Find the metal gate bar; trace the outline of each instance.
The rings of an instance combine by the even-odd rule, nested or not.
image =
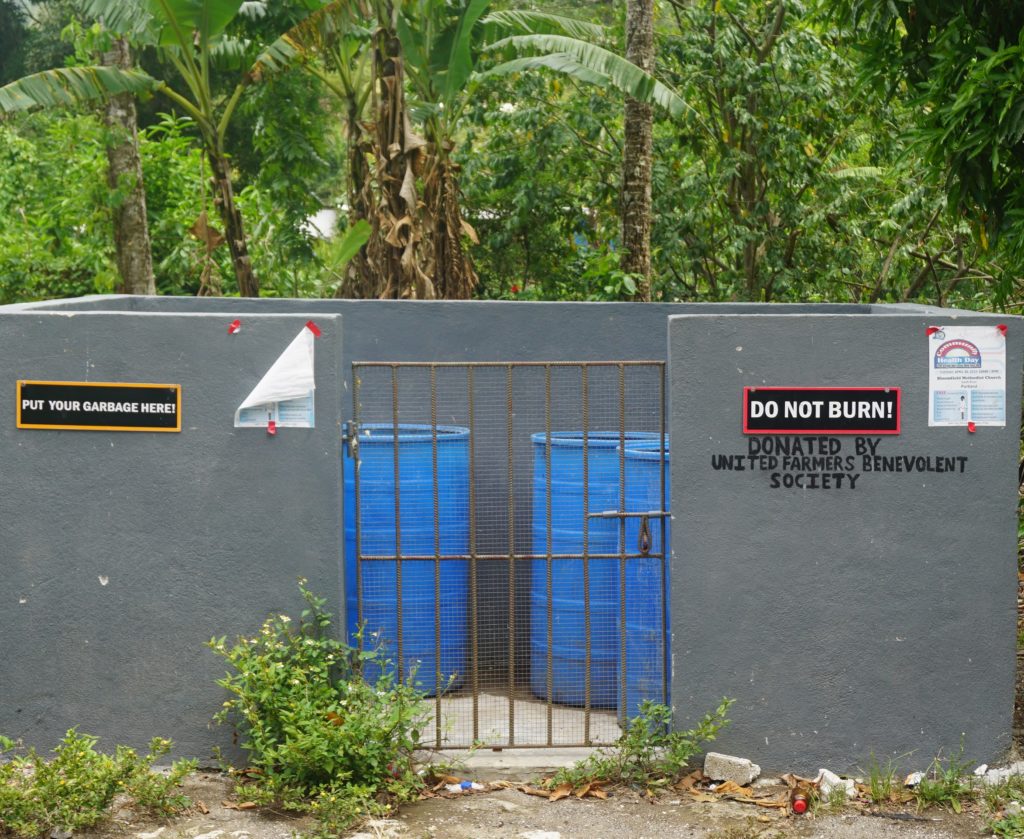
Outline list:
[[[397,678],[405,679],[406,618],[403,603],[403,563],[433,562],[433,738],[435,748],[465,747],[478,743],[504,748],[603,744],[611,739],[607,713],[596,709],[593,683],[592,562],[618,560],[617,714],[619,726],[626,725],[628,709],[627,630],[628,562],[654,559],[660,561],[660,657],[664,662],[668,617],[664,512],[667,501],[665,470],[666,415],[665,364],[660,361],[415,362],[357,362],[352,365],[354,457],[356,615],[362,625],[365,591],[363,563],[394,563]],[[394,553],[363,554],[363,499],[358,440],[363,417],[364,378],[377,372],[390,373],[390,411],[380,414],[386,400],[377,409],[378,416],[389,415],[393,444]],[[423,412],[424,406],[414,399],[411,412],[399,400],[400,373],[407,369],[428,373],[433,552],[403,552],[400,438],[401,419],[408,413]],[[552,495],[552,443],[554,435],[553,370],[578,368],[578,387],[582,426],[582,491],[581,551],[554,551]],[[439,445],[439,371],[465,369],[465,424],[468,428],[468,543],[466,553],[453,553],[442,549],[441,488]],[[582,741],[556,741],[556,715],[563,720],[568,707],[555,701],[555,562],[581,560],[583,611],[584,676],[582,709],[570,713],[582,715]],[[536,531],[528,551],[517,544],[517,515],[526,515],[517,506],[516,434],[523,421],[516,411],[516,368],[543,369],[543,455],[546,479],[543,503],[545,519],[544,551],[537,551]],[[505,480],[505,551],[480,551],[480,504],[478,371],[504,372]],[[653,403],[660,449],[660,509],[642,513],[626,512],[627,370],[646,367],[657,373],[657,400]],[[443,634],[443,567],[450,562],[468,563],[468,674],[470,742],[451,742],[444,736],[445,706],[458,698],[459,691],[447,691],[442,666]],[[495,686],[507,693],[507,734],[502,742],[488,742],[481,729],[482,669],[488,663],[481,642],[481,567],[497,568],[504,562],[507,576],[507,632],[505,684]],[[520,607],[516,584],[520,569],[536,575],[542,567],[544,575],[546,640],[543,735],[521,735],[517,728],[517,704],[534,703],[520,696],[525,668],[518,667]],[[616,398],[618,481],[618,511],[590,512],[590,456],[592,449],[591,371],[607,368],[617,376]],[[632,552],[627,543],[627,517],[642,516],[641,535],[649,517],[661,517],[661,553],[652,553],[648,546]],[[617,550],[590,552],[591,518],[618,518]],[[662,665],[661,696],[653,698],[667,701],[669,674]],[[537,665],[537,654],[530,648],[530,666]],[[596,737],[591,719],[596,717],[601,721]],[[532,593],[527,604],[535,609]]]

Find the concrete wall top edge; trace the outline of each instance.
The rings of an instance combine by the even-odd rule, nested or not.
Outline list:
[[[186,313],[169,311],[165,312],[113,310],[50,310],[46,309],[10,310],[0,306],[0,317],[24,318],[37,317],[77,318],[102,316],[124,318],[148,318],[157,319],[186,317],[205,320],[224,320],[225,314],[221,312],[202,312]],[[307,317],[315,317],[329,319],[339,319],[343,316],[341,312],[307,311],[298,310],[290,312],[250,312],[251,317],[280,320]]]
[[[379,307],[440,304],[446,306],[494,306],[503,308],[511,304],[530,307],[546,307],[552,305],[610,309],[643,305],[686,313],[690,309],[695,314],[712,313],[765,314],[791,312],[796,313],[828,313],[860,315],[926,314],[948,316],[971,314],[986,317],[1007,317],[999,313],[979,312],[914,303],[892,303],[870,304],[846,303],[665,302],[641,304],[624,301],[585,302],[581,301],[394,301],[339,299],[277,298],[213,298],[115,295],[87,295],[82,297],[11,304],[0,306],[0,313],[78,310],[120,312],[188,312],[263,311],[275,308],[289,312],[301,307],[303,311],[340,311],[350,307]]]
[[[866,312],[842,312],[815,310],[804,310],[796,312],[788,312],[775,310],[752,312],[726,311],[704,312],[685,312],[667,315],[669,320],[682,320],[712,316],[718,318],[756,318],[760,319],[781,318],[790,319],[810,316],[836,318],[862,318],[866,315],[893,318],[912,318],[919,319],[926,316],[940,318],[963,319],[979,319],[985,321],[1023,321],[1024,316],[1008,314],[955,309],[935,309],[923,307],[919,309],[900,308]]]

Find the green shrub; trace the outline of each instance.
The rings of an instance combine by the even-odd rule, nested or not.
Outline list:
[[[190,800],[178,791],[183,778],[196,767],[195,761],[176,761],[166,774],[152,771],[153,761],[170,752],[171,740],[153,738],[146,756],[141,757],[131,748],[118,746],[113,757],[95,751],[96,738],[70,729],[54,751],[54,757],[48,761],[32,749],[24,756],[15,756],[0,765],[0,833],[7,832],[17,836],[34,837],[52,830],[74,831],[92,826],[104,819],[116,795],[124,794],[135,807],[163,814],[171,814],[190,806]],[[0,738],[0,752],[12,751],[14,743],[7,738]]]
[[[629,722],[626,730],[612,748],[599,750],[571,767],[560,770],[550,781],[551,786],[569,783],[575,787],[585,783],[597,781],[641,787],[655,786],[662,782],[674,780],[681,774],[693,757],[701,752],[705,743],[713,741],[728,721],[725,715],[734,700],[724,698],[716,710],[705,715],[693,729],[678,731],[671,730],[672,712],[667,706],[646,700],[641,705],[639,715]]]
[[[331,630],[331,615],[323,609],[326,601],[307,590],[303,579],[299,588],[308,605],[297,623],[286,615],[270,616],[255,637],[241,638],[230,648],[223,638],[210,640],[209,646],[233,668],[218,683],[232,694],[215,717],[219,722],[232,721],[238,730],[256,780],[245,787],[245,797],[265,803],[274,801],[286,808],[315,813],[325,831],[343,829],[365,813],[383,812],[391,803],[408,798],[422,784],[412,762],[426,716],[421,694],[408,685],[395,683],[394,668],[384,661],[381,649],[361,652],[337,639]],[[360,675],[365,664],[382,674],[375,684],[368,684]]]

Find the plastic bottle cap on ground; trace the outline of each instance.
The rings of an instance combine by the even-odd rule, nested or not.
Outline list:
[[[793,801],[792,808],[795,813],[800,814],[806,812],[807,808],[807,803],[806,799],[800,798]]]

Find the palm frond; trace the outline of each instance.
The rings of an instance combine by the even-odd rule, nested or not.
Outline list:
[[[545,68],[571,76],[582,82],[599,86],[606,86],[610,84],[610,78],[606,75],[582,65],[571,56],[563,53],[554,53],[540,56],[528,56],[510,60],[502,63],[481,74],[481,77],[505,75],[541,68]]]
[[[122,0],[82,0],[81,8],[85,17],[97,20],[106,28],[118,34],[128,36],[135,40],[150,40],[143,37],[152,30],[153,17],[145,3],[129,2]]]
[[[0,112],[8,113],[39,108],[66,106],[84,102],[100,100],[122,93],[142,93],[155,90],[163,84],[140,70],[124,70],[112,67],[86,66],[53,69],[26,76],[0,88]]]
[[[484,28],[485,43],[516,34],[560,34],[584,40],[600,40],[604,35],[604,28],[599,24],[559,15],[534,11],[515,9],[493,11],[480,21]]]
[[[634,99],[658,105],[675,117],[696,113],[692,107],[672,89],[624,58],[606,49],[575,38],[551,34],[533,34],[507,37],[485,48],[494,51],[509,49],[519,52],[527,51],[547,55],[558,54],[571,59],[579,66],[605,77],[612,86]],[[564,57],[561,61],[568,67]]]

